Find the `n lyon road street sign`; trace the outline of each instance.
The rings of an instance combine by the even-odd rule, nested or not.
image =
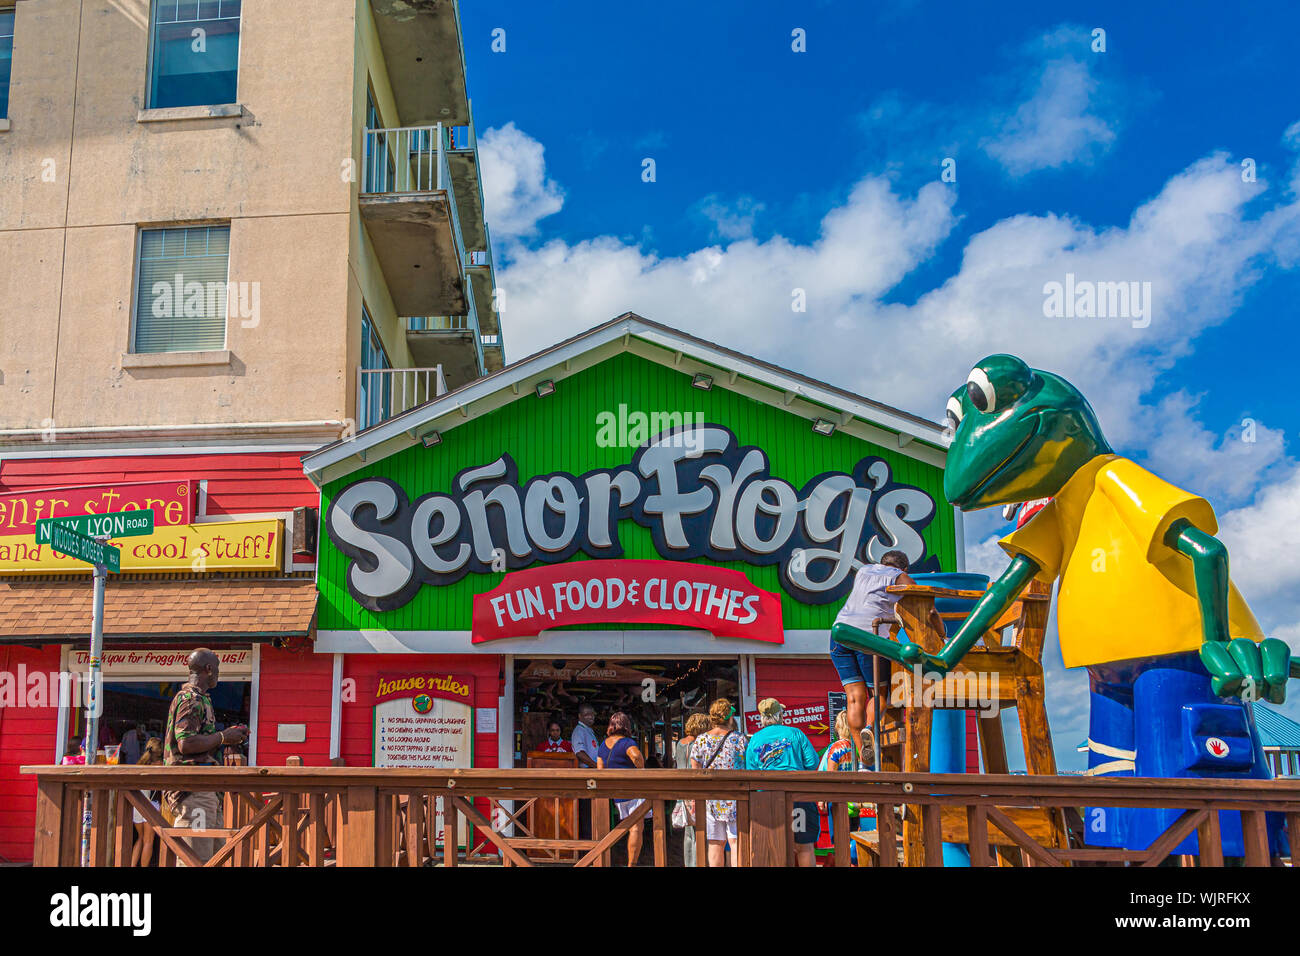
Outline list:
[[[120,573],[120,550],[116,547],[104,544],[56,523],[50,530],[50,546],[55,551],[94,565],[102,565],[115,573]]]
[[[47,519],[36,521],[36,544],[51,543],[51,529],[57,525],[89,538],[114,538],[151,535],[154,531],[154,511],[150,508],[101,514],[88,514]]]

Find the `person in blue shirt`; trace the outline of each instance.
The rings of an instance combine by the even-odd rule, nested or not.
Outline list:
[[[783,722],[784,706],[776,698],[767,698],[759,702],[758,708],[762,727],[750,739],[745,752],[745,769],[750,770],[817,770],[819,762],[818,755],[804,732]],[[815,866],[815,846],[820,836],[820,816],[816,802],[795,801],[791,826],[795,842],[797,865],[802,866]]]

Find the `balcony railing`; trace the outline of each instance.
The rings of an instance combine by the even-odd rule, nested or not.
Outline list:
[[[407,326],[409,331],[465,331],[471,328],[469,315],[459,316],[413,317],[407,319]]]
[[[445,135],[443,126],[438,124],[433,126],[384,129],[366,129],[363,160],[365,173],[362,193],[373,194],[423,192],[451,188],[450,175],[445,162]]]
[[[76,866],[82,855],[83,799],[91,798],[87,856],[89,866],[140,866],[140,838],[158,848],[158,866],[401,866],[456,865],[462,860],[498,859],[510,865],[530,866],[539,852],[582,866],[610,866],[612,849],[649,816],[653,865],[668,865],[669,818],[676,799],[694,806],[697,864],[706,865],[706,800],[736,801],[739,866],[794,865],[793,822],[802,802],[825,801],[834,822],[834,864],[849,867],[853,839],[861,866],[945,866],[944,844],[965,844],[973,866],[1026,865],[1054,868],[1073,864],[1143,866],[1190,862],[1169,854],[1189,836],[1197,836],[1200,867],[1224,866],[1223,825],[1241,820],[1245,866],[1281,865],[1283,857],[1271,858],[1266,814],[1282,817],[1292,842],[1300,836],[1300,781],[1254,780],[783,771],[526,769],[395,769],[360,767],[143,767],[126,766],[22,767],[39,783],[33,860],[36,866]],[[1091,847],[1079,806],[1161,808],[1183,811],[1145,850]],[[141,792],[160,789],[217,792],[225,808],[220,819],[202,831],[181,829],[168,822]],[[556,828],[530,830],[525,811],[530,804],[572,805],[580,794],[593,803],[591,839],[568,838]],[[1062,844],[1033,821],[1050,813],[1067,820],[1067,838]],[[875,814],[876,830],[851,829],[849,803]],[[622,821],[611,827],[609,801],[644,800]],[[204,861],[184,838],[215,839],[215,854]],[[145,821],[140,834],[131,824],[133,809]]]
[[[447,391],[442,366],[425,368],[358,369],[358,430],[364,430],[405,412]]]

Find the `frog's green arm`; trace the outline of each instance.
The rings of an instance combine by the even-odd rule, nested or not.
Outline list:
[[[946,643],[937,656],[937,660],[945,672],[952,669],[981,638],[984,634],[1011,606],[1040,571],[1039,565],[1024,555],[1015,555],[1010,564],[977,602],[956,632]]]
[[[1229,629],[1229,570],[1227,549],[1217,538],[1197,528],[1186,519],[1179,519],[1170,526],[1163,543],[1191,559],[1203,634],[1201,658],[1211,675],[1214,692],[1221,696],[1235,696],[1243,693],[1243,688],[1253,685],[1252,693],[1279,705],[1285,698],[1285,685],[1289,676],[1300,676],[1300,661],[1291,657],[1289,648],[1282,640],[1266,639],[1258,644],[1246,639],[1231,640]]]
[[[903,644],[845,624],[834,624],[831,634],[836,642],[863,652],[877,654],[905,664],[923,660],[931,668],[946,672],[951,669],[1014,602],[1040,569],[1033,561],[1022,555],[1017,555],[1003,573],[977,602],[958,630],[946,643],[938,655],[925,655],[916,644]]]
[[[1230,640],[1228,622],[1228,602],[1229,574],[1227,549],[1217,538],[1198,529],[1186,519],[1180,519],[1172,524],[1165,536],[1164,543],[1190,559],[1193,567],[1196,596],[1201,616],[1204,641],[1226,643]]]

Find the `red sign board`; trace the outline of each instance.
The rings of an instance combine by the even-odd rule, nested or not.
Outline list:
[[[193,524],[196,481],[183,479],[162,482],[122,482],[111,484],[42,489],[0,495],[0,536],[34,535],[36,522],[42,519],[143,509],[153,510],[155,524],[161,526]]]
[[[799,700],[789,701],[782,699],[785,708],[783,719],[785,724],[799,728],[811,737],[828,737],[831,729],[828,718],[828,704],[826,700]],[[752,734],[761,728],[760,714],[751,713],[747,715],[747,732]]]
[[[754,586],[740,570],[684,562],[629,559],[581,561],[545,566],[507,574],[497,589],[474,596],[472,643],[505,638],[536,635],[543,630],[570,625],[602,623],[673,625],[706,630],[715,635],[783,644],[784,634],[779,596]]]

